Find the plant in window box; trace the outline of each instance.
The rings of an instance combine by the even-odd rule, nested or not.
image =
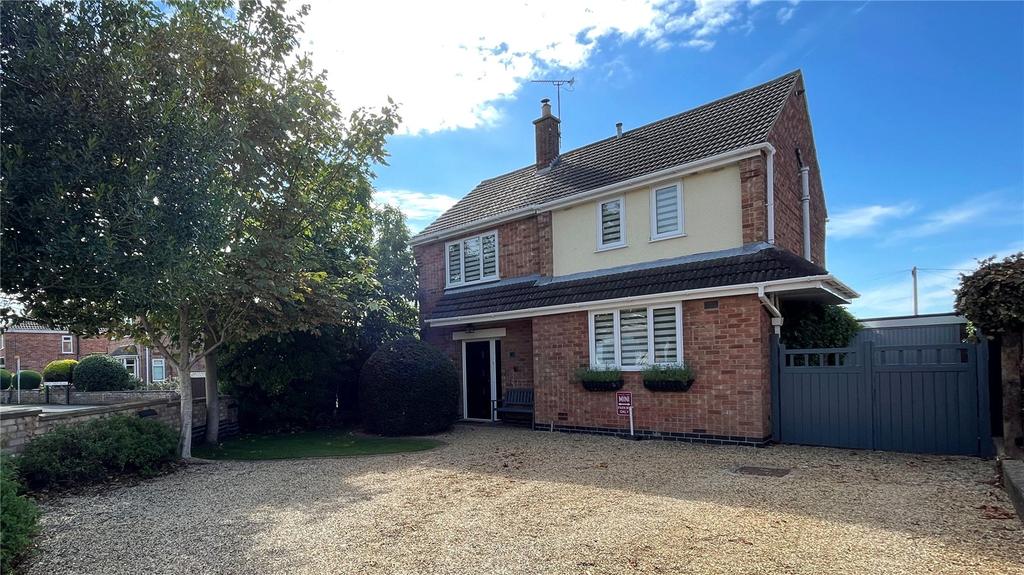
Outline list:
[[[649,391],[688,391],[694,382],[694,375],[692,370],[680,363],[674,364],[657,364],[644,366],[641,372],[644,385]]]
[[[614,391],[622,388],[624,383],[622,372],[619,368],[614,366],[602,367],[597,367],[581,368],[576,371],[576,377],[582,384],[585,389],[589,391]]]

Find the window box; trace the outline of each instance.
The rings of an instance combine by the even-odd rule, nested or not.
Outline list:
[[[624,382],[621,370],[612,367],[610,368],[584,368],[577,370],[576,376],[586,390],[591,391],[613,391],[622,389]]]
[[[694,382],[693,371],[681,364],[661,365],[646,366],[642,371],[643,384],[648,390],[658,392],[683,392],[688,391]]]

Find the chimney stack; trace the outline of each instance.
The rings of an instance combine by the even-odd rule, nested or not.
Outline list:
[[[560,120],[551,114],[550,100],[545,98],[541,102],[541,117],[533,122],[535,126],[536,154],[536,167],[540,169],[549,167],[559,154],[560,128]]]
[[[623,123],[621,122],[617,122],[616,125],[616,137],[621,139],[622,135],[622,131]]]

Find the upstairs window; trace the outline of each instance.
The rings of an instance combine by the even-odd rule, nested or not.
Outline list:
[[[69,335],[66,335],[61,337],[61,354],[74,354],[74,345],[73,336]]]
[[[498,260],[498,246],[497,231],[487,233],[447,243],[445,248],[446,252],[446,286],[450,288],[496,280],[499,279]]]
[[[682,363],[682,325],[681,304],[664,306],[640,307],[590,313],[590,340],[591,362],[594,367],[616,366],[626,370],[638,370],[645,365]]]
[[[651,239],[655,240],[676,237],[683,235],[683,204],[680,184],[673,184],[665,186],[651,188]]]
[[[624,199],[622,197],[598,203],[597,230],[598,250],[615,248],[625,246]]]

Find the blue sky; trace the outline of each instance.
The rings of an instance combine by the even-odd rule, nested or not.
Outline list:
[[[352,13],[350,5],[314,4],[306,42],[317,63],[328,69],[331,84],[343,105],[373,105],[389,94],[402,104],[404,131],[390,140],[391,165],[378,169],[378,198],[403,207],[414,230],[422,227],[481,180],[533,162],[533,125],[541,98],[554,96],[553,88],[527,81],[539,77],[576,77],[576,87],[562,97],[563,149],[570,149],[611,135],[618,120],[630,129],[801,68],[804,74],[830,216],[827,268],[863,295],[851,309],[861,317],[911,313],[910,267],[920,266],[921,313],[949,311],[958,271],[973,268],[975,259],[1024,249],[1024,3],[703,3],[646,1],[572,2],[481,8],[475,3],[445,6],[431,13],[404,5],[386,42],[357,24],[373,13]],[[358,48],[365,42],[381,50],[370,59]],[[342,39],[335,26],[342,20],[355,32]]]

